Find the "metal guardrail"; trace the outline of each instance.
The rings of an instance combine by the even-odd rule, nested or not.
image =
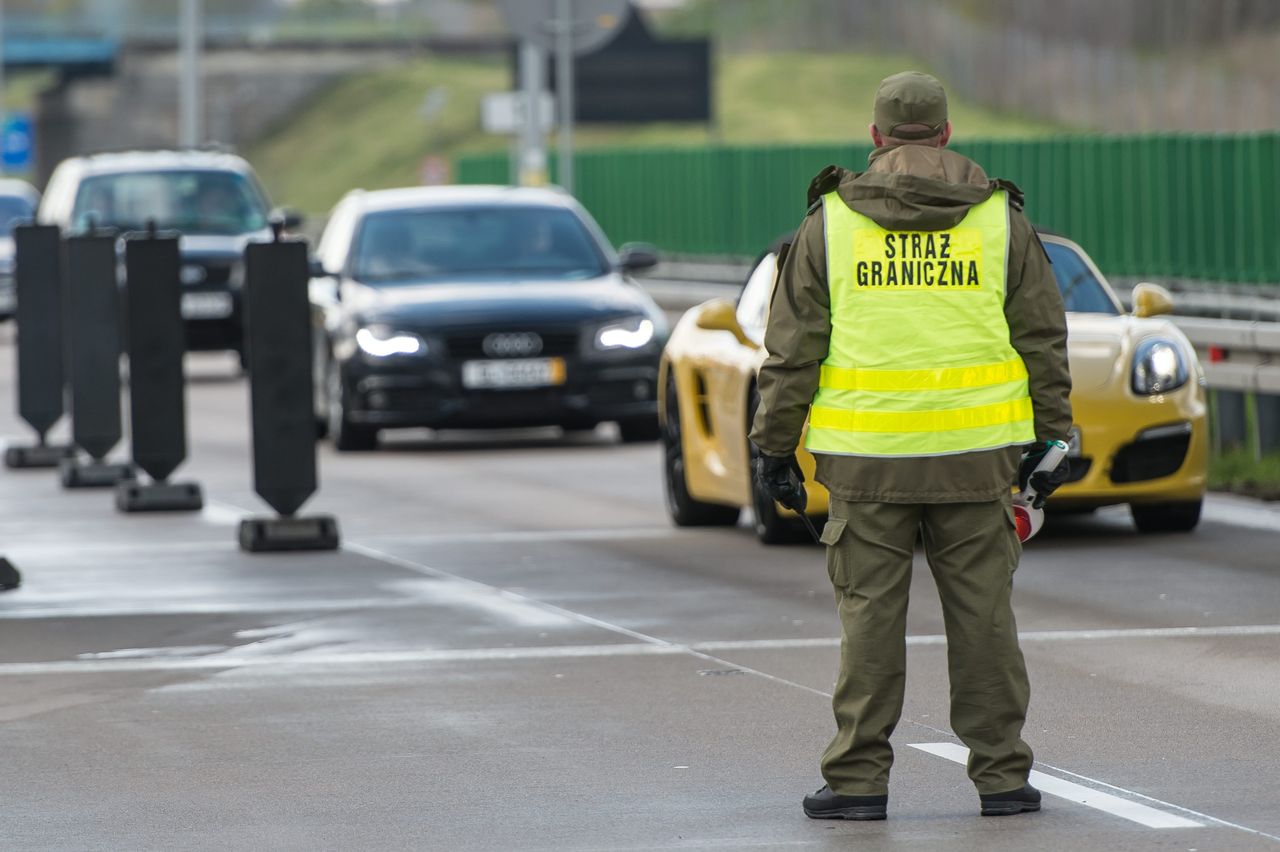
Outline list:
[[[1244,321],[1174,316],[1173,320],[1195,347],[1205,371],[1207,381],[1212,388],[1280,396],[1280,322]]]

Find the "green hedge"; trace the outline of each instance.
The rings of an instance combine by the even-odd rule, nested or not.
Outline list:
[[[1255,283],[1280,282],[1280,133],[1239,135],[1067,136],[1042,140],[967,142],[952,146],[982,164],[990,174],[1014,180],[1027,193],[1027,211],[1037,225],[1062,233],[1084,244],[1104,270],[1112,275],[1158,276]],[[862,169],[870,148],[862,144],[583,151],[577,155],[577,194],[616,243],[643,239],[675,253],[753,256],[783,232],[794,228],[803,214],[808,180],[830,162]],[[461,157],[457,173],[463,183],[506,183],[508,171],[506,155]]]

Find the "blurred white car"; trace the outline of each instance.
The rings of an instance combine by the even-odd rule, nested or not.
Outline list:
[[[0,320],[12,318],[16,307],[16,293],[13,275],[14,257],[14,247],[12,232],[14,227],[33,220],[40,200],[40,193],[27,182],[16,179],[0,179]]]

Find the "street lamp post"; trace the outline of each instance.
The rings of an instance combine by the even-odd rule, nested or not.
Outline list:
[[[557,0],[555,30],[557,71],[556,72],[559,120],[559,134],[558,184],[571,195],[574,190],[574,141],[573,137],[574,115],[573,43],[575,22],[573,0]]]
[[[7,123],[7,109],[5,63],[6,56],[4,43],[5,35],[5,5],[4,0],[0,0],[0,139],[3,139],[3,130]],[[3,165],[0,161],[0,174],[4,171]]]
[[[180,123],[179,142],[182,147],[197,147],[202,141],[202,85],[200,64],[202,0],[182,0],[180,28]]]

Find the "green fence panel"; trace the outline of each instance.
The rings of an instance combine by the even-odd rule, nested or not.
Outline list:
[[[990,174],[1015,181],[1027,195],[1027,213],[1038,226],[1066,235],[1085,246],[1104,270],[1111,274],[1264,283],[1280,283],[1280,133],[1233,135],[1158,134],[1135,136],[1080,135],[1021,141],[976,140],[957,143],[955,149],[982,164]],[[835,163],[859,170],[865,167],[869,145],[717,146],[682,149],[587,150],[577,154],[577,195],[615,242],[646,240],[668,251],[686,254],[755,256],[781,234],[794,229],[805,214],[808,181],[824,166]],[[505,183],[509,172],[506,154],[461,157],[457,173],[462,183]]]

